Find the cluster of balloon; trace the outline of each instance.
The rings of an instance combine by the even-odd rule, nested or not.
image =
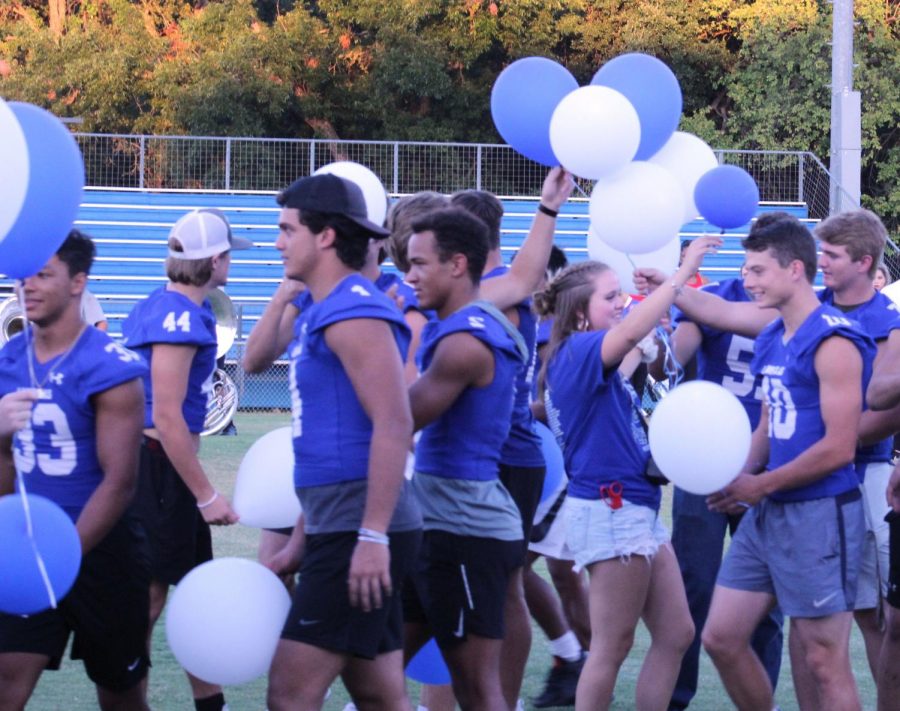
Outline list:
[[[677,266],[679,228],[700,216],[722,230],[745,226],[758,208],[759,194],[752,176],[737,166],[720,166],[713,150],[697,136],[676,130],[682,113],[682,93],[676,76],[663,61],[640,52],[619,55],[601,66],[588,86],[579,87],[574,77],[561,65],[546,58],[530,57],[514,62],[499,75],[492,89],[491,108],[495,125],[502,138],[520,154],[545,165],[562,165],[574,175],[596,181],[590,199],[591,227],[587,244],[590,258],[606,261],[617,270],[624,287],[632,286],[631,273],[641,255],[653,255],[654,261],[640,258],[641,266],[654,266],[668,272]]]
[[[82,155],[71,133],[53,114],[31,104],[0,100],[0,180],[3,190],[3,198],[0,202],[0,274],[19,279],[33,275],[48,261],[64,240],[71,228],[82,200],[85,179]]]
[[[718,491],[728,485],[740,472],[749,453],[751,441],[751,425],[745,410],[738,399],[724,387],[707,381],[693,381],[676,386],[656,407],[650,421],[648,436],[652,456],[659,469],[677,486],[691,493],[705,495]]]

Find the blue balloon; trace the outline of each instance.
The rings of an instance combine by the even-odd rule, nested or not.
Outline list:
[[[657,58],[642,53],[630,53],[615,57],[602,66],[593,77],[591,84],[605,86],[620,92],[631,102],[638,114],[641,131],[641,140],[634,160],[647,160],[660,150],[673,134],[679,123],[683,105],[682,93],[677,79],[669,67]]]
[[[572,91],[578,88],[577,82],[570,72],[555,61],[541,57],[529,57],[515,61],[503,70],[495,81],[491,96],[491,113],[498,132],[507,143],[522,155],[546,166],[560,165],[550,145],[549,128],[553,112],[561,100]]]
[[[38,272],[62,244],[72,227],[82,198],[85,179],[82,155],[72,134],[53,114],[31,104],[11,102],[9,106],[19,123],[26,139],[29,164],[29,177],[25,199],[19,214],[5,238],[0,239],[0,273],[15,278],[25,278]]]
[[[752,176],[741,168],[731,165],[721,165],[705,173],[696,184],[694,192],[695,203],[701,215],[710,223],[722,229],[736,228],[747,224],[757,211],[760,197],[758,188]]]
[[[548,427],[540,422],[535,422],[536,430],[540,437],[542,450],[546,467],[546,471],[541,493],[540,501],[543,502],[553,495],[559,486],[564,476],[565,469],[563,453],[556,439]]]
[[[17,494],[0,497],[0,610],[12,614],[32,614],[52,607],[49,593],[40,572],[34,550],[35,545],[44,563],[49,581],[57,602],[67,594],[77,578],[81,560],[81,545],[75,526],[70,518],[57,504],[42,496],[28,495],[34,541],[28,535],[22,495]]]
[[[410,661],[406,668],[406,675],[410,678],[423,684],[436,685],[445,685],[451,682],[449,671],[434,638],[431,638]]]

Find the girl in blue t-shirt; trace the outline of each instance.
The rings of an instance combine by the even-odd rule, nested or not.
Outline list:
[[[644,620],[652,639],[636,689],[638,708],[667,709],[683,655],[693,638],[694,631],[678,566],[667,533],[658,516],[660,490],[645,474],[651,456],[636,393],[618,369],[624,358],[660,321],[699,265],[705,252],[722,242],[717,236],[697,239],[677,272],[662,286],[623,316],[625,301],[617,274],[602,262],[584,262],[566,268],[534,299],[539,315],[554,317],[547,356],[539,377],[550,427],[562,446],[570,483],[564,509],[567,527],[566,543],[577,569],[587,568],[590,579],[591,646],[577,689],[577,708],[606,709],[610,704],[618,670],[630,650],[638,619]]]

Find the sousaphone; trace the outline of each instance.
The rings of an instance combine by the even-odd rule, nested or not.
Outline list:
[[[8,341],[15,335],[24,330],[25,324],[24,315],[16,297],[14,296],[0,302],[0,345],[4,344]]]
[[[216,368],[213,374],[213,386],[207,406],[207,412],[201,437],[218,434],[232,421],[238,406],[238,394],[236,385],[224,369]],[[222,289],[216,288],[208,296],[216,321],[216,331],[218,344],[216,356],[217,360],[228,353],[236,338],[237,326],[237,317],[232,301]]]

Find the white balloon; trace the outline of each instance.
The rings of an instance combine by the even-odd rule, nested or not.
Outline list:
[[[642,161],[636,161],[629,164],[613,175],[597,181],[592,193],[589,206],[590,219],[599,237],[609,245],[620,251],[632,254],[644,254],[658,250],[678,235],[684,212],[682,191],[673,175],[663,167]]]
[[[4,240],[17,219],[24,203],[30,179],[30,165],[28,149],[25,136],[15,115],[6,103],[0,98],[0,159],[0,186],[2,186],[2,199],[0,199],[0,243]]]
[[[647,161],[670,171],[680,185],[684,194],[684,207],[683,224],[698,218],[699,212],[694,200],[694,190],[699,179],[707,172],[718,166],[718,161],[715,154],[708,144],[698,137],[689,133],[676,131],[662,148]]]
[[[382,226],[385,220],[388,206],[388,200],[387,193],[382,183],[375,173],[368,168],[358,163],[350,161],[338,161],[321,167],[315,171],[314,175],[329,173],[355,182],[361,188],[367,207],[368,219],[377,225]]]
[[[706,381],[693,381],[676,386],[657,406],[650,419],[648,436],[652,455],[660,470],[677,486],[691,493],[705,495],[713,493],[728,485],[740,472],[750,450],[751,426],[745,409],[734,395],[722,386]]]
[[[551,145],[554,153],[564,167],[575,175],[590,179],[597,179],[616,172],[634,158],[640,142],[640,124],[637,112],[629,101],[619,92],[607,87],[591,85],[579,88],[564,97],[553,112],[549,128]]]
[[[166,613],[166,630],[169,646],[181,666],[195,676],[211,684],[232,685],[246,683],[266,673],[270,666],[291,604],[289,594],[281,581],[273,572],[256,562],[238,558],[220,558],[200,565],[185,576],[175,589],[168,602]]]
[[[900,308],[900,280],[890,283],[881,289],[881,293],[886,296],[896,305]]]
[[[294,485],[294,460],[291,427],[282,427],[265,434],[253,443],[244,456],[238,470],[233,498],[234,511],[240,516],[240,523],[248,526],[262,528],[282,528],[294,526],[301,511]]]
[[[677,267],[680,254],[680,241],[678,237],[674,238],[657,250],[644,254],[627,254],[613,248],[602,241],[592,226],[588,229],[587,248],[590,259],[605,263],[613,269],[619,277],[621,289],[626,293],[632,294],[636,293],[633,280],[633,273],[636,268],[650,267],[659,269],[667,274],[674,272]]]

